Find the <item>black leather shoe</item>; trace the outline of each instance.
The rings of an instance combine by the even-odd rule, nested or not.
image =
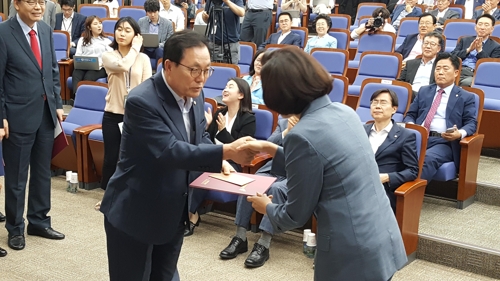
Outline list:
[[[43,237],[49,239],[60,240],[65,238],[65,235],[57,231],[56,231],[50,227],[43,229],[35,228],[28,225],[27,232],[28,235],[31,235]]]
[[[8,246],[12,249],[17,250],[21,250],[25,248],[25,239],[24,235],[12,235],[14,236],[9,236],[8,241]]]
[[[7,255],[7,251],[2,248],[0,248],[0,257],[3,257]]]
[[[253,268],[259,267],[263,265],[269,258],[269,249],[264,247],[263,245],[256,243],[255,243],[252,251],[245,261],[245,266]]]
[[[247,240],[243,241],[241,238],[237,237],[233,237],[229,245],[223,250],[219,253],[220,258],[225,259],[231,259],[235,258],[238,254],[247,252],[248,250],[248,242]]]
[[[201,221],[201,216],[198,216],[198,219],[196,223],[194,223],[190,221],[188,225],[186,225],[186,228],[184,232],[184,237],[191,236],[194,232],[195,227],[199,226],[199,225]]]
[[[4,222],[6,219],[5,215],[3,215],[0,211],[0,222]]]

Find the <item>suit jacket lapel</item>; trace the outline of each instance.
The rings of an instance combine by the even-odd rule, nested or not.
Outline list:
[[[452,89],[451,94],[450,92],[446,110],[446,120],[450,120],[450,115],[454,108],[457,102],[458,98],[460,98],[461,95],[459,90],[456,85]]]
[[[396,141],[396,140],[399,136],[400,129],[399,125],[398,125],[393,122],[393,126],[387,136],[387,137],[381,145],[380,145],[375,154],[375,158],[377,158],[380,154],[381,153],[394,142]]]
[[[24,34],[22,29],[16,18],[14,18],[10,20],[12,29],[13,29],[12,33],[14,37],[24,51],[39,70],[41,70],[37,60],[36,59],[27,40],[26,35]],[[39,36],[40,40],[40,44],[42,42],[41,40],[42,36]],[[42,31],[40,30],[42,29],[38,28],[38,32]]]
[[[416,61],[415,60],[415,65],[413,65],[413,61],[410,62],[411,66],[409,64],[408,71],[409,72],[408,75],[410,77],[412,77],[410,84],[413,84],[414,80],[420,64],[421,63],[421,59],[420,59]]]
[[[163,101],[162,105],[167,114],[170,118],[175,126],[182,137],[184,141],[188,142],[187,132],[183,124],[184,124],[183,116],[178,104],[173,95],[166,85],[163,79],[161,72],[154,75],[154,83],[156,87],[157,94]]]
[[[193,104],[192,108],[194,115],[194,124],[192,124],[192,127],[195,131],[195,139],[190,141],[195,144],[198,144],[200,139],[202,139],[202,135],[205,131],[205,128],[200,127],[202,120],[204,117],[204,95],[200,94],[197,98],[193,99]]]

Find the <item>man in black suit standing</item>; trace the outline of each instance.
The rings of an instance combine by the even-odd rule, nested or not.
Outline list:
[[[75,0],[61,0],[61,7],[62,13],[56,14],[56,21],[54,30],[58,30],[67,31],[70,36],[70,58],[72,58],[76,52],[76,47],[81,36],[85,29],[85,24],[86,16],[80,14],[74,11],[75,7]]]
[[[484,14],[476,19],[476,25],[475,29],[478,36],[468,36],[461,39],[456,46],[452,53],[462,59],[462,67],[460,79],[460,86],[470,86],[472,82],[476,63],[480,58],[500,58],[500,44],[489,38],[494,28],[495,22],[495,18],[489,14]]]
[[[35,235],[50,239],[63,239],[64,235],[51,228],[51,220],[48,214],[51,206],[50,202],[51,176],[50,167],[54,137],[54,128],[62,118],[63,112],[60,91],[59,74],[52,37],[52,30],[42,19],[46,0],[15,0],[14,5],[18,15],[0,25],[0,115],[4,119],[0,124],[0,140],[2,140],[5,166],[5,193],[6,227],[8,231],[8,246],[15,250],[22,250],[25,246],[24,230],[25,226],[23,217],[25,202],[26,185],[29,167],[30,175],[27,217],[28,222],[27,231],[28,235]]]
[[[413,94],[412,99],[413,100],[420,88],[420,87],[435,83],[434,72],[434,63],[436,56],[442,49],[441,49],[444,39],[441,33],[436,31],[432,31],[424,36],[422,46],[422,58],[416,59],[408,60],[402,71],[400,76],[397,80],[406,82],[412,85]]]

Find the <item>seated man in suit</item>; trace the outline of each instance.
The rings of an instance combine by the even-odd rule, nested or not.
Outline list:
[[[372,13],[372,17],[366,23],[361,25],[357,28],[352,31],[350,35],[352,39],[357,39],[364,33],[374,33],[378,31],[383,31],[387,32],[396,33],[396,31],[393,26],[386,20],[390,18],[390,12],[385,8],[380,7],[375,9]],[[376,28],[372,25],[377,17],[382,18],[383,22],[382,26]]]
[[[55,30],[60,30],[69,32],[70,38],[70,58],[72,58],[76,52],[76,47],[81,36],[85,28],[85,24],[86,16],[80,14],[75,11],[75,0],[61,0],[61,7],[62,13],[56,14]]]
[[[430,11],[430,15],[431,14],[437,18],[437,24],[438,28],[443,26],[445,21],[449,19],[459,19],[460,17],[459,13],[453,10],[449,9],[450,3],[451,5],[451,0],[438,0],[437,3],[437,8],[433,10]]]
[[[392,90],[386,89],[382,89],[375,92],[370,99],[370,112],[374,120],[374,124],[365,124],[364,126],[374,153],[380,175],[380,179],[384,187],[394,213],[396,210],[396,198],[394,191],[405,182],[411,181],[417,178],[419,170],[415,135],[406,129],[394,123],[392,119],[393,114],[396,113],[398,106],[398,97]]]
[[[420,87],[435,83],[434,72],[434,62],[437,55],[442,49],[441,49],[444,39],[441,33],[433,30],[424,36],[422,46],[422,58],[410,60],[407,61],[405,66],[402,71],[400,76],[397,80],[406,82],[412,85],[413,94],[412,99],[413,101]]]
[[[147,16],[140,18],[138,21],[139,26],[142,34],[158,34],[159,44],[157,48],[153,47],[145,47],[143,52],[156,61],[163,57],[163,49],[165,42],[174,32],[173,27],[171,21],[165,18],[159,16],[160,6],[159,2],[156,0],[146,0],[144,3],[144,9],[146,12]]]
[[[301,37],[297,34],[291,32],[292,17],[290,13],[286,12],[281,12],[278,18],[280,31],[276,33],[271,34],[267,40],[259,46],[259,49],[263,49],[269,44],[275,44],[294,45],[300,47],[302,41]]]
[[[473,18],[473,14],[476,9],[477,8],[482,6],[485,2],[485,0],[473,0],[475,1],[467,0],[455,0],[454,4],[457,5],[464,5],[465,7],[465,12],[464,19],[471,19]]]
[[[417,56],[422,54],[422,44],[424,36],[428,33],[434,30],[436,26],[436,17],[428,13],[423,13],[419,18],[418,23],[418,27],[419,33],[415,34],[411,34],[407,35],[402,44],[397,48],[396,52],[401,54],[403,57],[403,62],[406,62],[408,60],[415,59]],[[444,50],[444,45],[440,47]]]
[[[460,79],[460,86],[470,86],[472,82],[476,63],[480,58],[500,58],[500,44],[489,38],[494,28],[495,22],[495,18],[489,14],[484,14],[476,19],[476,25],[475,29],[478,36],[471,36],[463,37],[457,44],[452,53],[462,59],[462,67]]]
[[[415,6],[417,0],[406,0],[404,4],[398,5],[395,7],[391,15],[391,22],[394,28],[397,30],[400,24],[401,19],[407,17],[416,17],[420,16],[423,12],[420,8]]]
[[[45,11],[44,9],[42,20],[54,30],[55,25],[56,21],[56,5],[52,1],[48,1],[46,0],[45,3]],[[14,6],[14,0],[11,0],[11,2],[9,10],[9,15],[8,17],[9,19],[13,17],[17,14],[17,12]]]
[[[421,178],[428,181],[432,180],[440,166],[444,163],[454,161],[458,171],[460,156],[460,140],[475,133],[477,126],[475,100],[474,94],[468,92],[453,84],[459,72],[459,60],[456,55],[444,52],[437,55],[435,66],[435,75],[436,83],[428,86],[421,87],[417,95],[405,117],[404,122],[414,123],[423,125],[429,132],[426,156],[424,162]]]
[[[219,256],[223,259],[231,259],[236,258],[238,254],[243,253],[248,251],[248,243],[246,234],[253,211],[251,203],[247,201],[247,196],[238,196],[235,223],[237,227],[235,235],[227,247],[220,252]],[[263,231],[260,238],[255,244],[252,251],[245,261],[245,266],[254,268],[262,266],[269,258],[269,250],[272,237],[275,234],[267,216],[264,216],[258,228]],[[259,169],[256,174],[261,175],[276,177],[277,179],[271,186],[267,193],[273,195],[272,203],[285,203],[287,196],[287,181],[285,177],[275,174],[272,169],[273,165],[272,159]],[[298,117],[291,117],[287,119],[279,119],[277,128],[267,140],[281,146],[284,138],[298,121]]]
[[[500,20],[500,11],[497,7],[499,3],[499,0],[486,0],[484,4],[482,4],[482,8],[474,11],[473,15],[473,19],[477,19],[480,16],[484,14],[489,14],[493,16],[496,20]]]

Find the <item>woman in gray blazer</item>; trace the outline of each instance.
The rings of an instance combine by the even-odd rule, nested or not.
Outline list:
[[[301,50],[292,46],[264,54],[262,73],[262,81],[265,105],[282,115],[301,114],[300,120],[283,140],[283,148],[267,141],[251,141],[240,147],[241,150],[249,149],[266,152],[274,156],[273,167],[284,167],[280,173],[287,176],[288,200],[283,204],[273,204],[270,198],[263,194],[248,197],[256,211],[267,215],[275,230],[284,231],[303,226],[311,217],[313,213],[317,218],[317,250],[315,260],[315,280],[369,280],[380,281],[390,280],[395,272],[403,266],[407,260],[401,235],[383,186],[380,181],[378,169],[374,155],[362,124],[356,114],[351,108],[339,103],[332,103],[327,95],[332,87],[332,78],[321,66],[318,62]]]

